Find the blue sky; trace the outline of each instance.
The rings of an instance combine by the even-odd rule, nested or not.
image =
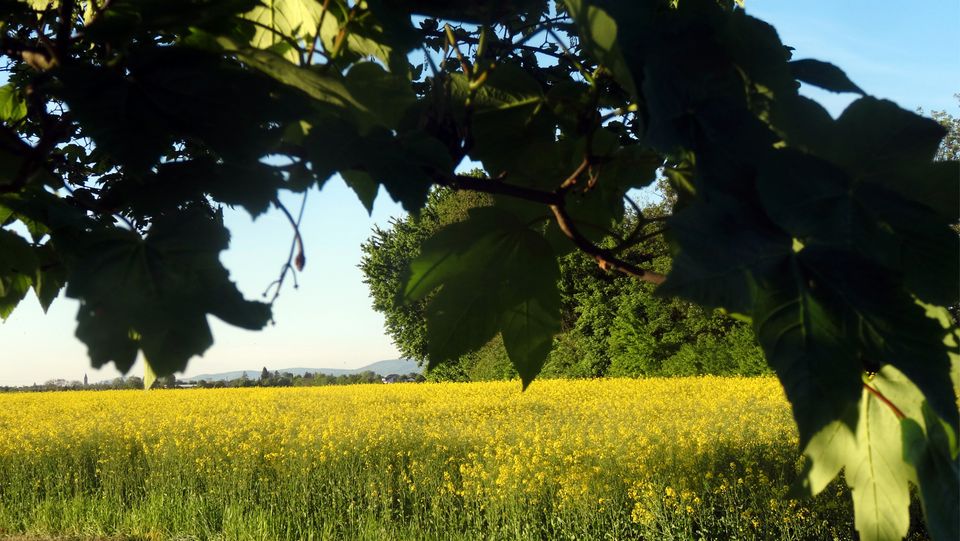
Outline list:
[[[391,216],[400,215],[402,209],[381,192],[371,217],[339,179],[333,179],[321,190],[310,193],[302,229],[306,243],[307,265],[296,290],[288,284],[275,306],[276,325],[259,332],[240,331],[210,318],[216,343],[204,356],[193,360],[185,375],[243,369],[306,367],[354,367],[397,356],[395,348],[384,334],[382,317],[373,311],[359,268],[360,248],[374,224],[385,224]],[[747,12],[774,24],[784,42],[796,48],[795,58],[816,58],[840,65],[852,80],[871,95],[891,99],[907,109],[944,110],[960,116],[955,93],[960,92],[960,50],[955,37],[960,34],[960,2],[944,0],[909,2],[886,0],[747,0]],[[38,384],[52,378],[81,379],[86,372],[93,382],[119,375],[111,366],[101,370],[90,369],[83,344],[73,337],[77,302],[60,297],[45,316],[33,296],[28,297],[6,323],[0,325],[3,364],[0,385]],[[258,298],[268,284],[276,278],[289,248],[291,232],[286,220],[277,211],[253,221],[242,211],[227,211],[227,223],[235,239],[222,259],[248,298]],[[825,105],[836,116],[852,98],[805,88],[805,92]],[[287,208],[299,208],[299,197],[286,197]],[[139,365],[131,373],[143,373]]]

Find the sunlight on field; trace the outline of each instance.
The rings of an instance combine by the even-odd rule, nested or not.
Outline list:
[[[15,533],[255,539],[348,538],[572,538],[801,538],[850,537],[846,496],[833,489],[816,500],[799,502],[785,497],[797,469],[796,432],[781,390],[775,379],[709,378],[569,381],[538,381],[521,394],[518,383],[417,384],[308,388],[81,392],[0,395],[0,531]]]

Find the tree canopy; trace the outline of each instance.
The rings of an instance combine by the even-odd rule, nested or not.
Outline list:
[[[411,213],[422,208],[433,185],[492,194],[494,205],[469,210],[467,219],[435,231],[403,276],[405,301],[425,300],[429,359],[454,359],[486,344],[497,333],[525,386],[540,372],[562,323],[558,258],[575,249],[586,253],[602,268],[655,284],[657,295],[678,297],[748,319],[792,406],[807,463],[802,489],[816,494],[845,467],[861,539],[897,539],[908,530],[909,483],[918,484],[930,532],[938,539],[958,538],[957,330],[946,309],[958,295],[958,171],[956,162],[932,161],[946,131],[940,124],[868,94],[831,63],[793,57],[774,29],[730,0],[548,1],[244,0],[4,0],[0,46],[9,80],[0,93],[0,312],[5,319],[31,288],[46,307],[61,289],[80,302],[76,329],[95,367],[111,362],[127,371],[140,351],[159,376],[176,372],[212,345],[208,315],[243,328],[260,329],[271,319],[270,304],[244,299],[218,258],[230,241],[219,208],[239,205],[255,217],[274,205],[287,213],[297,235],[279,283],[306,263],[296,220],[277,198],[278,190],[303,192],[339,173],[368,209],[381,185]],[[654,254],[630,251],[647,220],[611,244],[603,242],[625,213],[624,196],[655,181],[661,170],[678,194],[664,231],[674,256],[668,275],[650,267]],[[797,91],[800,82],[859,96],[837,119]],[[482,164],[484,178],[459,173],[464,159]]]

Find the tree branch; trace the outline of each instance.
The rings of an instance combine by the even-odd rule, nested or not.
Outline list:
[[[462,189],[500,195],[505,195],[528,201],[551,205],[556,204],[562,201],[562,195],[555,192],[533,189],[502,182],[501,178],[484,179],[463,175],[456,175],[452,177],[434,176],[434,182],[441,185],[458,189]]]
[[[294,288],[298,288],[296,276],[296,271],[302,271],[305,265],[304,245],[299,227],[304,213],[308,192],[304,192],[298,216],[295,220],[292,215],[286,207],[282,204],[278,198],[273,201],[275,206],[280,209],[290,223],[294,231],[294,238],[291,244],[287,261],[283,265],[279,278],[269,284],[263,293],[264,298],[268,295],[271,289],[275,288],[270,302],[271,306],[279,296],[284,282],[288,273],[292,273],[294,284]]]
[[[581,250],[593,257],[604,270],[613,270],[655,284],[660,284],[665,280],[665,276],[658,273],[640,268],[619,258],[608,250],[595,245],[583,236],[574,226],[570,217],[560,204],[555,204],[550,207],[562,232]]]
[[[456,175],[452,177],[435,174],[433,180],[437,184],[449,187],[499,195],[505,195],[528,201],[547,205],[551,210],[561,230],[579,249],[592,256],[603,269],[617,271],[636,278],[656,284],[662,283],[665,279],[664,275],[638,267],[634,264],[621,259],[612,252],[593,243],[580,232],[564,209],[564,193],[557,191],[552,192],[522,187],[502,182],[502,178],[492,179],[485,179],[461,175]],[[645,261],[651,260],[653,256],[644,256]]]

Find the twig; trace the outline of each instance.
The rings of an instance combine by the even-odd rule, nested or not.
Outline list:
[[[576,184],[580,176],[586,171],[590,164],[589,156],[585,156],[579,165],[560,185],[558,189],[562,192],[566,191]]]
[[[298,216],[295,220],[288,209],[280,202],[279,198],[274,199],[273,203],[283,213],[294,229],[294,234],[287,260],[282,267],[279,278],[269,284],[263,293],[264,297],[268,296],[271,289],[275,289],[270,302],[271,306],[276,301],[280,293],[288,272],[291,273],[295,289],[299,287],[296,276],[297,271],[302,271],[306,263],[303,240],[300,231],[300,224],[304,213],[308,192],[304,192]]]
[[[447,22],[445,25],[445,31],[446,37],[461,65],[463,72],[468,78],[472,78],[472,70],[470,65],[460,50],[453,32],[453,28]]]
[[[570,217],[561,205],[555,204],[550,207],[562,232],[582,251],[594,257],[600,267],[606,270],[616,271],[654,284],[660,284],[667,278],[662,274],[640,268],[631,263],[622,260],[609,251],[594,244],[584,237],[574,226]]]

